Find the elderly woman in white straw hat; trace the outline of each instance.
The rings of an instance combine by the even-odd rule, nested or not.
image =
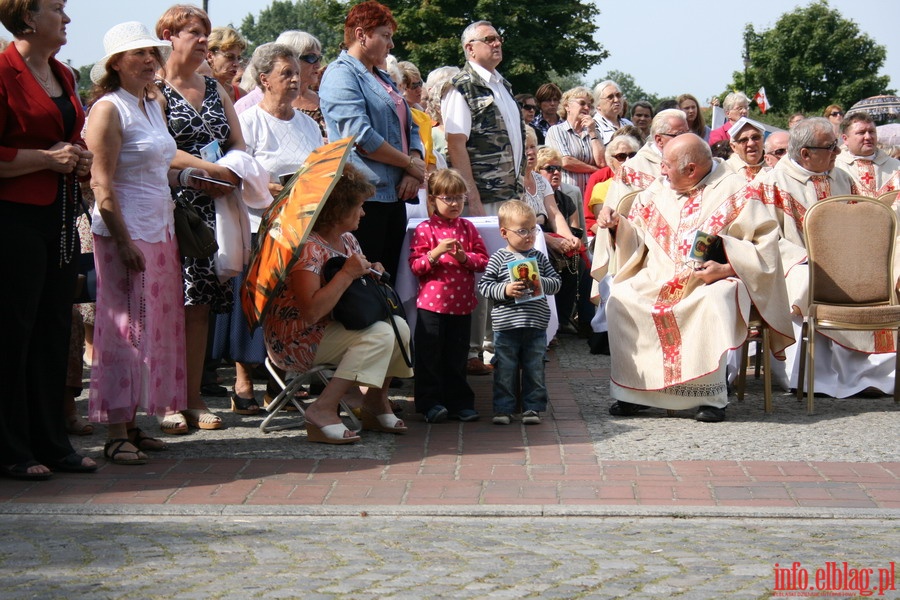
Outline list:
[[[159,40],[140,22],[126,22],[111,28],[104,36],[105,56],[90,70],[94,86],[86,135],[87,144],[94,152],[91,186],[96,198],[92,223],[98,288],[89,412],[92,422],[108,423],[108,440],[104,448],[105,458],[116,464],[143,464],[147,459],[144,450],[164,450],[166,444],[146,434],[134,425],[137,407],[157,416],[186,408],[186,382],[182,269],[174,229],[173,205],[169,186],[182,185],[179,171],[169,168],[177,150],[158,98],[160,91],[153,85],[156,72],[171,52],[170,42]]]

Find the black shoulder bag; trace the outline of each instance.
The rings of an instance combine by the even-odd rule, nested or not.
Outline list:
[[[364,329],[381,320],[388,320],[392,326],[405,362],[408,366],[413,367],[413,361],[405,346],[392,316],[398,316],[406,320],[406,314],[401,301],[394,289],[387,282],[390,276],[384,272],[379,279],[368,276],[355,279],[344,292],[332,311],[333,318],[350,330],[359,330]],[[345,256],[338,256],[328,259],[321,270],[326,282],[330,282],[337,272],[341,270],[346,261]],[[410,339],[410,349],[413,344]]]

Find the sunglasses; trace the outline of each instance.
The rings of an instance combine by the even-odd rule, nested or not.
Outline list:
[[[786,154],[787,150],[783,148],[779,148],[768,153],[771,155],[778,156],[782,156]]]
[[[619,153],[611,155],[619,162],[623,162],[628,159],[633,158],[638,153],[634,152],[627,153]]]
[[[755,135],[750,135],[745,137],[739,138],[734,140],[734,142],[740,145],[746,145],[751,141],[758,142],[762,140],[762,136],[758,134],[753,134]]]
[[[832,152],[838,148],[838,140],[836,140],[828,146],[821,147],[811,146],[806,146],[804,147],[810,150],[826,150]]]
[[[839,111],[832,111],[830,114],[831,117],[843,116],[844,113],[843,113]]]
[[[498,35],[490,35],[483,38],[474,38],[469,41],[472,42],[480,42],[486,44],[486,45],[501,44],[504,42],[503,37]]]
[[[529,104],[522,104],[521,107],[522,109],[531,111],[535,111],[537,107],[535,106],[537,105]]]
[[[300,60],[309,64],[316,64],[320,62],[322,57],[318,54],[311,53],[309,54],[305,54],[298,57]]]
[[[418,81],[413,83],[409,84],[409,89],[418,89],[423,87],[424,83],[422,81]]]
[[[549,166],[542,167],[541,170],[546,171],[550,173],[560,172],[563,168],[561,166],[551,165],[547,165]]]

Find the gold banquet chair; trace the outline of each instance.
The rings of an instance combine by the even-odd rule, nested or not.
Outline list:
[[[893,209],[876,199],[859,196],[837,196],[820,201],[813,205],[806,214],[803,227],[807,248],[809,268],[809,314],[802,327],[800,342],[800,359],[797,398],[802,401],[804,374],[807,378],[807,408],[810,415],[814,413],[815,335],[818,330],[848,330],[873,331],[889,329],[900,333],[900,308],[894,284],[893,269],[898,221]],[[894,385],[894,401],[900,401],[900,386]],[[895,374],[900,371],[900,353],[896,353]]]
[[[740,361],[740,367],[735,384],[738,402],[742,402],[745,394],[746,380],[746,373],[748,365],[749,346],[754,343],[758,345],[755,357],[755,376],[758,380],[760,373],[760,363],[762,363],[762,369],[764,388],[764,412],[769,413],[773,412],[771,373],[771,352],[769,348],[770,331],[768,325],[762,318],[755,306],[752,304],[748,321],[748,336],[742,346]]]
[[[892,206],[896,200],[898,196],[898,191],[889,191],[877,196],[877,200],[882,203],[886,204],[888,206]]]

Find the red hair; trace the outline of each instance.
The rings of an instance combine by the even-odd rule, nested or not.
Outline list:
[[[397,28],[397,23],[388,7],[374,0],[369,0],[353,7],[348,14],[344,26],[344,46],[349,47],[356,41],[354,32],[356,28],[362,28],[364,33],[368,33],[378,27],[387,26],[394,32]]]
[[[173,36],[181,31],[192,18],[198,18],[205,28],[205,35],[208,36],[211,32],[211,22],[207,13],[200,8],[192,5],[174,5],[165,11],[156,24],[156,33],[158,38],[163,39],[163,32],[168,29]]]

